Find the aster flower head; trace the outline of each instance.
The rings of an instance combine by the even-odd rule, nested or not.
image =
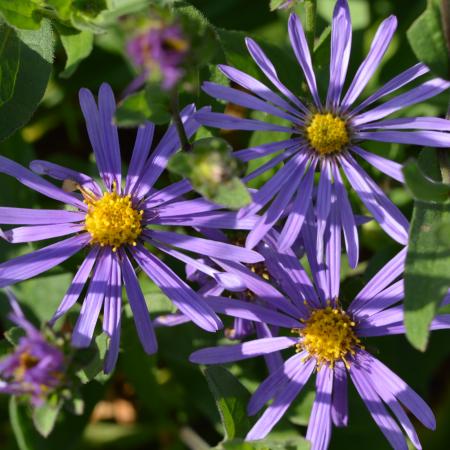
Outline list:
[[[316,198],[314,204],[318,221],[317,247],[320,261],[324,255],[323,234],[330,217],[331,198],[335,197],[340,209],[338,224],[344,235],[346,248],[351,266],[355,267],[358,260],[359,246],[355,220],[344,184],[343,173],[366,207],[387,234],[401,244],[407,244],[409,222],[358,163],[356,158],[361,158],[385,174],[400,182],[403,178],[400,164],[364,150],[360,145],[366,141],[387,142],[442,147],[450,147],[450,121],[429,117],[384,119],[389,115],[409,106],[432,97],[447,89],[450,83],[441,79],[432,79],[377,106],[374,103],[430,71],[422,64],[418,64],[399,74],[362,102],[358,99],[383,58],[397,26],[397,19],[393,15],[382,22],[375,36],[368,54],[360,66],[346,91],[344,89],[351,49],[352,34],[350,13],[346,0],[337,0],[332,25],[330,71],[328,90],[325,99],[320,98],[311,58],[302,24],[296,14],[291,14],[288,26],[290,42],[311,94],[311,104],[305,103],[288,89],[279,78],[277,70],[256,42],[247,37],[246,42],[250,55],[273,86],[275,90],[247,74],[232,67],[221,65],[220,70],[229,79],[249,92],[207,82],[203,88],[211,96],[288,120],[291,125],[283,126],[252,119],[242,119],[219,113],[200,112],[197,118],[202,124],[219,128],[243,130],[265,130],[291,134],[289,139],[234,152],[236,156],[245,162],[282,151],[258,171],[258,175],[284,161],[284,165],[253,197],[253,203],[241,210],[241,215],[258,212],[267,207],[258,223],[248,236],[247,247],[253,248],[282,217],[287,217],[280,234],[278,245],[282,251],[292,245],[304,223],[305,213]],[[314,189],[314,174],[316,170],[321,171],[316,193]]]
[[[0,360],[0,392],[20,396],[30,396],[32,404],[36,406],[41,405],[45,398],[64,384],[65,360],[64,355],[59,348],[48,342],[42,333],[31,323],[25,317],[11,291],[6,290],[12,310],[9,319],[23,330],[27,334],[20,338],[17,346],[12,353]]]
[[[79,317],[73,332],[72,343],[75,347],[84,347],[90,344],[99,315],[103,308],[103,330],[110,338],[110,349],[107,355],[105,370],[112,370],[118,356],[120,337],[122,282],[125,287],[141,342],[147,354],[157,351],[156,338],[150,316],[132,264],[133,260],[173,302],[186,315],[199,326],[208,331],[215,331],[222,326],[220,319],[207,303],[145,246],[149,244],[160,251],[185,263],[192,262],[201,271],[232,288],[237,282],[234,275],[197,262],[183,251],[214,257],[221,256],[231,261],[254,263],[263,259],[257,252],[202,238],[161,230],[160,225],[198,227],[203,229],[223,227],[248,229],[255,224],[253,219],[238,220],[235,213],[221,212],[219,206],[202,199],[186,200],[184,194],[192,190],[188,181],[180,181],[157,191],[154,186],[170,158],[181,147],[175,127],[171,126],[151,153],[150,151],[155,127],[150,122],[139,127],[135,145],[126,179],[122,182],[120,149],[117,128],[113,123],[116,106],[111,88],[104,83],[99,90],[98,107],[91,92],[85,89],[80,90],[80,101],[101,178],[101,184],[87,175],[46,161],[32,161],[31,166],[33,172],[6,158],[0,156],[0,172],[15,177],[23,184],[67,206],[70,210],[42,210],[4,207],[0,208],[0,220],[1,224],[26,225],[1,232],[2,237],[11,243],[34,242],[69,235],[73,236],[30,253],[0,264],[0,287],[7,286],[43,273],[86,248],[86,256],[53,318],[52,323],[66,313],[77,301],[86,285],[87,289]],[[195,106],[188,106],[180,113],[188,137],[192,136],[199,126],[193,117]],[[77,192],[68,192],[46,180],[34,172],[76,186]]]
[[[402,275],[406,251],[402,250],[375,275],[345,308],[340,300],[339,285],[340,263],[331,244],[335,233],[327,230],[326,265],[311,260],[311,279],[291,249],[280,252],[277,248],[277,237],[269,238],[262,253],[271,264],[270,273],[282,288],[294,310],[288,314],[284,311],[272,309],[259,310],[254,319],[280,328],[280,336],[253,340],[234,345],[207,348],[194,352],[189,359],[193,362],[207,364],[221,364],[261,356],[273,355],[282,350],[290,348],[293,354],[264,380],[253,394],[248,405],[248,415],[255,415],[271,400],[270,404],[246,436],[247,440],[263,439],[281,418],[311,377],[316,374],[316,396],[311,413],[306,438],[311,441],[313,450],[326,450],[329,445],[333,426],[342,427],[348,424],[347,383],[351,380],[373,418],[393,448],[407,450],[408,446],[403,431],[417,449],[421,448],[418,437],[404,408],[408,409],[425,427],[435,429],[435,420],[432,411],[416,392],[379,360],[370,354],[365,347],[366,338],[405,333],[402,302],[404,294]],[[440,315],[432,323],[431,329],[450,328],[450,315]],[[248,312],[234,310],[233,314],[248,318]]]
[[[148,76],[155,70],[161,74],[163,81],[162,85],[164,89],[168,90],[172,89],[183,75],[182,65],[189,50],[189,43],[184,35],[180,26],[176,24],[168,25],[161,24],[160,26],[153,27],[140,33],[129,41],[127,45],[127,51],[134,64],[143,71],[139,78],[143,83]]]

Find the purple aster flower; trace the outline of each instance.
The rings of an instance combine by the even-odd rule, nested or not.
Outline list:
[[[142,73],[133,83],[133,90],[138,89],[145,81],[153,70],[157,70],[161,73],[163,80],[162,85],[164,89],[169,90],[173,88],[185,72],[181,67],[189,50],[189,43],[186,39],[179,25],[163,26],[149,29],[144,32],[139,34],[129,41],[127,47],[127,51],[134,64],[142,69]]]
[[[284,161],[284,165],[253,197],[253,203],[241,210],[240,216],[267,208],[253,230],[249,233],[246,244],[248,248],[253,248],[280,219],[287,214],[278,242],[281,250],[289,248],[294,242],[302,226],[312,198],[315,170],[320,171],[315,207],[318,220],[317,244],[319,260],[323,259],[323,234],[330,215],[330,198],[335,195],[340,210],[338,226],[343,233],[351,267],[356,267],[359,253],[358,236],[354,217],[345,187],[341,170],[366,207],[387,234],[401,244],[407,244],[409,222],[358,163],[355,157],[361,158],[385,174],[400,182],[403,178],[400,164],[365,150],[359,146],[365,141],[387,142],[442,147],[450,147],[450,122],[441,118],[425,117],[384,119],[389,115],[409,106],[428,99],[447,89],[450,83],[441,79],[432,79],[377,106],[373,103],[430,71],[422,64],[417,64],[395,77],[361,103],[357,100],[380,63],[393,36],[397,23],[395,16],[389,17],[380,25],[366,59],[362,62],[347,91],[343,90],[349,61],[352,36],[349,10],[347,0],[337,0],[333,16],[331,44],[330,79],[325,102],[320,99],[310,54],[301,22],[295,14],[290,15],[288,30],[292,47],[312,96],[311,104],[305,104],[280,81],[276,69],[255,41],[247,37],[246,42],[250,55],[278,92],[240,70],[224,65],[218,66],[226,77],[249,92],[208,82],[202,88],[211,96],[288,120],[291,125],[283,126],[251,119],[242,119],[219,113],[199,112],[196,119],[204,125],[225,129],[277,131],[292,135],[289,139],[237,151],[234,155],[245,162],[282,151],[258,170],[258,174]]]
[[[10,290],[6,290],[12,310],[9,319],[24,330],[26,335],[20,338],[14,352],[0,360],[0,392],[15,395],[29,395],[34,406],[40,405],[49,394],[62,385],[64,377],[65,362],[63,353],[56,347],[48,342],[39,330],[25,318],[15,298]]]
[[[433,413],[424,401],[401,379],[365,349],[363,341],[369,337],[404,334],[402,299],[404,295],[403,279],[399,279],[403,271],[406,249],[402,250],[373,277],[345,309],[339,299],[340,259],[336,250],[340,245],[337,201],[331,207],[332,224],[325,229],[326,245],[326,264],[311,264],[312,281],[291,249],[281,251],[277,250],[277,236],[267,237],[263,252],[271,275],[283,289],[293,308],[292,313],[267,309],[257,305],[245,306],[234,305],[226,314],[248,318],[291,331],[292,335],[263,338],[228,346],[207,348],[194,352],[190,358],[191,362],[206,364],[221,364],[270,354],[292,347],[297,353],[290,357],[257,388],[248,405],[248,415],[256,415],[269,400],[273,400],[246,436],[247,440],[263,439],[281,418],[312,375],[316,371],[316,398],[312,409],[306,437],[312,444],[312,450],[325,450],[329,445],[333,423],[337,427],[348,426],[347,391],[350,378],[376,423],[394,449],[408,450],[401,427],[417,449],[421,448],[417,435],[404,408],[408,409],[423,425],[434,430],[435,422]],[[431,329],[450,328],[450,315],[440,315],[432,323]]]
[[[150,354],[156,351],[157,343],[149,313],[132,264],[132,258],[185,315],[205,330],[215,331],[223,325],[211,307],[166,265],[146,248],[145,243],[149,243],[160,251],[185,263],[196,264],[197,268],[227,286],[234,286],[237,281],[235,276],[200,263],[175,248],[212,257],[219,256],[228,260],[255,263],[263,258],[256,252],[219,242],[160,229],[160,225],[211,228],[223,227],[248,229],[255,224],[254,219],[237,219],[235,213],[221,212],[219,206],[203,199],[186,200],[182,195],[192,190],[188,181],[180,181],[157,191],[154,186],[170,158],[181,147],[175,127],[171,126],[152,152],[150,151],[155,125],[147,123],[139,128],[127,176],[122,187],[121,160],[117,127],[113,123],[116,106],[111,88],[106,83],[100,87],[98,107],[91,92],[85,89],[80,90],[80,101],[103,186],[87,175],[44,161],[33,161],[30,166],[35,172],[76,185],[81,194],[65,191],[11,160],[0,156],[0,171],[16,178],[23,184],[70,207],[72,210],[41,210],[0,207],[0,223],[27,225],[2,232],[3,237],[11,243],[32,242],[74,234],[73,236],[30,253],[0,264],[0,288],[40,274],[63,262],[87,246],[87,254],[51,322],[55,322],[76,303],[87,283],[87,292],[73,333],[72,344],[76,347],[84,347],[90,344],[100,312],[103,306],[103,331],[111,338],[106,363],[107,372],[113,368],[118,355],[120,336],[122,280],[125,286],[140,339],[145,351]],[[199,125],[193,118],[196,109],[189,105],[181,113],[187,135],[191,137]]]

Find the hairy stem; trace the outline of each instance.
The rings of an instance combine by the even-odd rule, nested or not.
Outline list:
[[[306,16],[305,27],[305,31],[309,47],[312,55],[313,55],[314,46],[315,38],[316,18],[316,14],[317,10],[316,0],[305,0],[305,8]]]
[[[178,93],[174,90],[171,95],[171,100],[170,107],[173,120],[180,140],[182,150],[188,152],[191,150],[191,145],[185,131],[184,126],[179,113],[178,98]]]

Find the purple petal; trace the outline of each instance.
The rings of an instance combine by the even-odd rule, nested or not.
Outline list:
[[[5,207],[0,207],[0,223],[5,224],[41,225],[62,224],[81,221],[85,219],[85,213],[72,211],[58,210],[32,209]]]
[[[111,276],[111,270],[112,252],[109,247],[101,250],[98,256],[96,266],[83,303],[80,314],[74,328],[71,341],[73,346],[79,348],[88,347],[91,342],[98,317],[102,307],[103,301]]]
[[[40,274],[60,264],[86,246],[91,238],[87,232],[56,243],[33,252],[13,259],[0,264],[0,287],[8,286]]]
[[[339,158],[345,173],[351,184],[367,208],[373,215],[375,219],[385,231],[389,235],[398,242],[405,246],[408,241],[408,234],[409,224],[407,220],[400,211],[387,197],[360,166],[356,162],[350,154],[345,155],[347,156]]]
[[[416,145],[436,147],[450,147],[450,133],[434,131],[414,131],[410,132],[390,131],[377,131],[375,132],[360,132],[356,133],[356,138],[383,142],[396,143]]]
[[[359,130],[380,129],[420,129],[442,131],[450,131],[450,121],[447,119],[432,117],[409,117],[405,118],[398,118],[368,123],[360,127]]]
[[[350,112],[351,116],[354,116],[364,109],[368,106],[372,104],[381,98],[397,90],[403,86],[409,83],[420,76],[430,71],[423,63],[419,63],[401,73],[382,86],[382,87],[356,107]]]
[[[282,390],[278,392],[276,397],[273,402],[266,410],[246,436],[245,440],[255,440],[262,439],[267,436],[272,429],[281,418],[289,407],[295,398],[303,388],[308,380],[315,366],[315,361],[311,359],[303,364],[299,364],[297,370],[285,385],[284,385]]]
[[[321,104],[318,92],[314,71],[312,65],[311,57],[302,24],[296,14],[291,14],[289,18],[288,29],[291,45],[297,59],[302,69],[315,104],[318,109],[321,109]]]
[[[248,148],[241,150],[233,152],[233,156],[239,159],[244,162],[247,162],[251,160],[270,155],[280,150],[283,150],[296,145],[299,146],[302,140],[298,138],[284,140],[277,142],[270,142],[270,143]]]
[[[317,159],[313,159],[310,166],[306,170],[306,172],[297,188],[297,192],[292,207],[292,209],[280,234],[278,246],[281,251],[291,247],[297,238],[300,232],[306,216],[306,211],[310,208],[314,181],[314,175],[317,162]],[[279,195],[283,195],[282,191]]]
[[[230,316],[263,323],[290,329],[302,326],[298,320],[285,315],[254,303],[223,297],[211,296],[209,297],[205,297],[209,305],[213,308],[215,312],[225,314]]]
[[[130,306],[132,310],[136,328],[140,341],[144,349],[147,354],[152,354],[156,352],[158,347],[156,337],[145,300],[134,270],[127,256],[124,251],[121,252],[122,262],[122,274]]]
[[[274,352],[267,355],[264,355],[264,357],[268,370],[270,374],[274,372],[279,368],[283,366],[284,362],[280,352]],[[257,337],[261,339],[261,338],[274,337],[271,329],[268,325],[264,323],[257,322],[254,323]],[[252,324],[254,322],[246,322]]]
[[[328,299],[339,299],[340,278],[341,258],[341,230],[338,207],[335,195],[333,191],[332,197],[332,201],[329,225],[329,235],[326,243],[326,247],[325,251],[326,255],[326,262],[328,267],[329,279],[329,295]]]
[[[450,82],[445,81],[437,78],[426,82],[407,92],[397,96],[381,105],[357,116],[352,121],[353,126],[359,126],[385,117],[399,110],[420,102],[424,101],[446,90],[450,86]]]
[[[219,65],[218,67],[226,77],[263,99],[270,102],[279,107],[295,115],[300,115],[298,110],[292,106],[281,97],[275,93],[265,85],[256,79],[241,71],[232,67],[224,65]]]
[[[0,173],[4,173],[15,178],[24,185],[48,197],[79,208],[83,210],[87,209],[85,204],[74,195],[63,190],[55,186],[39,176],[11,160],[0,155]]]
[[[331,179],[331,162],[327,159],[323,159],[322,164],[318,187],[316,205],[317,227],[317,243],[316,241],[318,260],[319,263],[323,262],[322,256],[324,252],[323,250],[324,234],[331,205],[331,188],[332,184]]]
[[[3,238],[11,243],[21,243],[26,242],[26,243],[50,239],[75,233],[83,231],[85,228],[85,224],[75,224],[70,223],[66,224],[38,225],[32,226],[20,227],[5,231]]]
[[[147,160],[150,152],[151,145],[153,140],[155,126],[152,122],[148,122],[138,127],[138,129],[135,144],[133,150],[126,180],[125,194],[132,193],[144,169],[146,160]]]
[[[84,287],[93,267],[98,255],[100,247],[95,245],[90,251],[75,275],[69,288],[55,313],[49,323],[52,325],[74,305],[78,299]]]
[[[342,109],[346,109],[354,103],[368,83],[376,69],[377,69],[392,39],[397,26],[397,20],[395,16],[390,16],[381,23],[373,40],[368,55],[360,66],[341,104]]]
[[[209,82],[204,82],[202,86],[203,91],[214,98],[219,99],[254,110],[261,111],[274,116],[283,118],[298,125],[302,125],[304,123],[299,118],[285,112],[269,103],[262,100],[252,95],[233,88]]]
[[[255,119],[242,119],[227,114],[211,112],[200,112],[196,114],[196,119],[203,125],[221,129],[234,130],[257,131],[275,131],[291,133],[296,133],[296,129],[292,128],[260,121]]]
[[[288,348],[295,345],[298,341],[298,338],[288,337],[274,337],[270,338],[259,339],[239,344],[217,347],[210,347],[195,351],[189,356],[189,361],[198,364],[219,364],[237,361],[263,355]]]
[[[233,245],[229,244],[181,234],[166,231],[148,230],[145,235],[150,238],[167,244],[203,255],[213,257],[235,261],[241,261],[247,263],[255,263],[264,260],[257,252]]]
[[[347,0],[337,0],[333,14],[331,43],[330,70],[329,85],[326,104],[328,108],[336,108],[339,103],[348,68],[351,48],[352,34],[350,12],[348,6]]]
[[[280,81],[277,73],[275,68],[272,63],[257,43],[252,39],[247,37],[245,40],[248,50],[253,59],[266,76],[272,83],[276,87],[294,104],[302,111],[305,113],[309,111],[304,104]]]
[[[170,202],[183,195],[191,191],[192,187],[188,180],[181,180],[163,188],[164,189],[158,190],[154,190],[146,197],[145,201],[141,203],[142,209],[148,209],[156,207],[159,205]]]
[[[348,424],[348,394],[347,371],[342,361],[338,361],[334,367],[333,391],[332,394],[332,408],[331,413],[333,424],[338,427],[346,427]]]
[[[55,179],[63,181],[68,179],[73,181],[81,186],[90,190],[97,196],[101,196],[102,194],[101,188],[93,178],[80,172],[49,162],[40,160],[39,160],[35,160],[30,163],[31,170],[40,175],[47,175]]]
[[[333,379],[333,370],[327,366],[323,366],[317,373],[316,384],[316,396],[311,413],[306,436],[306,439],[312,443],[311,450],[323,450],[328,448],[331,439],[332,423],[331,417],[332,403]]]
[[[199,296],[168,267],[148,251],[143,246],[138,244],[138,246],[132,249],[133,256],[144,271],[161,289],[184,314],[200,327],[208,331],[217,331],[222,325],[220,320],[209,305]]]
[[[395,162],[382,157],[374,153],[367,152],[361,148],[356,146],[352,146],[351,150],[356,153],[363,158],[373,166],[379,170],[383,173],[400,182],[404,184],[404,178],[402,170],[402,165]]]
[[[158,317],[154,319],[153,323],[154,327],[158,327],[163,326],[172,327],[191,322],[191,319],[183,314],[178,313],[176,314],[171,314],[158,316]]]

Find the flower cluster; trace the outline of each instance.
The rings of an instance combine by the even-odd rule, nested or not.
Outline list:
[[[249,440],[263,439],[277,423],[314,374],[316,393],[306,436],[314,450],[328,449],[333,426],[347,426],[349,420],[347,393],[350,380],[393,449],[407,449],[404,432],[417,450],[422,447],[406,409],[428,428],[436,427],[433,412],[414,390],[367,350],[366,341],[373,337],[404,334],[403,313],[404,284],[403,277],[409,227],[407,219],[356,160],[361,159],[400,183],[404,181],[400,164],[361,148],[368,141],[450,147],[450,121],[432,117],[386,117],[447,90],[450,83],[436,77],[374,106],[378,102],[429,71],[422,63],[407,69],[360,103],[359,98],[379,65],[393,37],[397,24],[393,15],[380,24],[369,52],[345,90],[353,30],[347,0],[337,0],[332,21],[328,92],[321,98],[303,26],[295,13],[289,17],[288,32],[293,51],[310,92],[300,99],[282,83],[275,67],[255,41],[246,39],[249,54],[274,88],[231,66],[218,66],[233,87],[206,82],[202,89],[212,97],[286,120],[287,125],[237,117],[188,104],[179,114],[179,123],[172,124],[154,146],[155,124],[146,122],[139,126],[127,174],[123,174],[118,129],[114,122],[116,102],[110,85],[101,84],[97,101],[88,89],[80,89],[79,99],[99,173],[98,178],[43,160],[31,161],[30,170],[0,155],[0,172],[15,178],[23,185],[63,205],[54,209],[0,208],[0,224],[13,227],[0,231],[0,237],[12,244],[60,240],[0,264],[0,289],[40,275],[81,252],[83,259],[50,322],[52,326],[82,299],[81,310],[70,336],[74,348],[90,347],[99,319],[109,342],[103,371],[112,372],[119,357],[124,288],[142,347],[148,355],[157,352],[156,326],[175,326],[189,321],[206,331],[215,332],[224,327],[220,315],[234,318],[233,325],[224,334],[236,344],[196,350],[189,361],[202,364],[221,364],[264,356],[269,375],[254,392],[248,405],[248,415],[255,415],[269,404],[245,437]],[[268,155],[273,157],[245,178],[245,182],[284,163],[260,189],[252,192],[252,202],[237,212],[226,211],[223,207],[193,194],[192,184],[186,179],[161,187],[160,178],[184,139],[191,140],[201,125],[224,129],[288,133],[287,139],[240,150],[232,154],[245,163]],[[63,383],[65,356],[27,321],[13,298],[11,320],[26,331],[14,352],[0,361],[0,392],[31,395],[34,404]],[[346,180],[382,230],[403,247],[349,302],[341,292],[341,253],[344,246],[352,269],[359,264],[358,225],[368,220],[354,214],[346,187]],[[177,25],[148,31],[129,42],[128,54],[143,71],[142,83],[157,64],[164,75],[163,88],[171,89],[177,84],[189,44]],[[141,271],[171,300],[177,312],[152,319],[136,272]],[[187,265],[185,281],[160,256],[165,255]],[[450,315],[438,315],[431,324],[432,329],[450,328]],[[299,260],[308,262],[308,272]],[[197,292],[188,282],[199,285]],[[185,136],[178,136],[182,126]]]

